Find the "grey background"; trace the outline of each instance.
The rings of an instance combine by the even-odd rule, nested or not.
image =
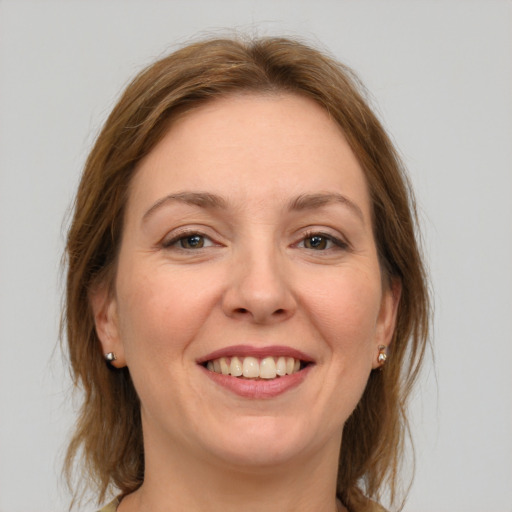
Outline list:
[[[512,3],[508,1],[335,1],[321,0],[197,1],[48,1],[0,0],[0,512],[36,512],[65,510],[68,500],[59,475],[64,445],[74,416],[69,382],[57,344],[62,283],[58,271],[64,237],[63,218],[68,210],[83,161],[99,128],[123,86],[144,65],[200,33],[223,33],[225,27],[260,35],[279,34],[300,35],[321,43],[341,60],[355,68],[372,93],[377,110],[400,148],[417,192],[435,295],[434,364],[430,358],[414,398],[412,422],[417,454],[417,470],[406,512],[510,512],[512,508],[512,139]]]

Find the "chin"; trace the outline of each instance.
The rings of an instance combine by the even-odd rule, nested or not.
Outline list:
[[[257,469],[294,462],[309,453],[314,451],[319,441],[307,427],[309,426],[306,418],[285,420],[281,417],[270,417],[253,417],[241,418],[236,423],[221,429],[215,444],[205,448],[217,458],[232,466],[243,467]]]

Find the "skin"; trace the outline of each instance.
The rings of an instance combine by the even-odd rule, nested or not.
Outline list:
[[[96,289],[91,298],[102,349],[117,354],[116,366],[128,366],[141,401],[147,476],[141,488],[121,501],[119,511],[219,510],[274,511],[336,511],[335,495],[337,465],[343,425],[360,399],[371,371],[377,367],[378,346],[389,344],[394,326],[400,287],[384,287],[371,225],[371,204],[363,171],[339,128],[319,105],[308,99],[292,95],[240,95],[214,101],[181,118],[139,166],[130,189],[114,290]],[[243,343],[259,348],[277,345],[299,349],[314,360],[301,384],[273,398],[259,399],[242,397],[214,382],[196,361],[216,350]],[[162,198],[186,192],[214,194],[222,199],[220,207]],[[289,208],[298,197],[336,193],[345,200],[303,201],[302,208]],[[204,244],[202,248],[190,247],[190,240]]]

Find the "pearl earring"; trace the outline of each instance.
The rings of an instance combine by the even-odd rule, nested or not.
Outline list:
[[[383,345],[380,345],[378,348],[379,353],[378,354],[377,360],[380,365],[383,365],[386,361],[388,356],[387,355],[387,347]]]
[[[111,363],[117,359],[117,358],[114,352],[109,352],[104,355],[105,360],[109,363]]]

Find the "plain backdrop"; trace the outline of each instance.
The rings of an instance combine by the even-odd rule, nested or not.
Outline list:
[[[434,359],[429,358],[412,404],[412,427],[416,443],[417,471],[405,512],[512,512],[512,73],[512,3],[508,1],[368,1],[318,0],[48,1],[0,0],[0,512],[65,511],[69,500],[60,475],[63,451],[73,417],[70,383],[57,343],[62,284],[59,267],[65,233],[65,219],[86,154],[120,91],[140,68],[199,34],[223,34],[229,28],[256,35],[299,35],[328,50],[357,71],[371,92],[376,109],[400,149],[416,188],[435,300]]]

